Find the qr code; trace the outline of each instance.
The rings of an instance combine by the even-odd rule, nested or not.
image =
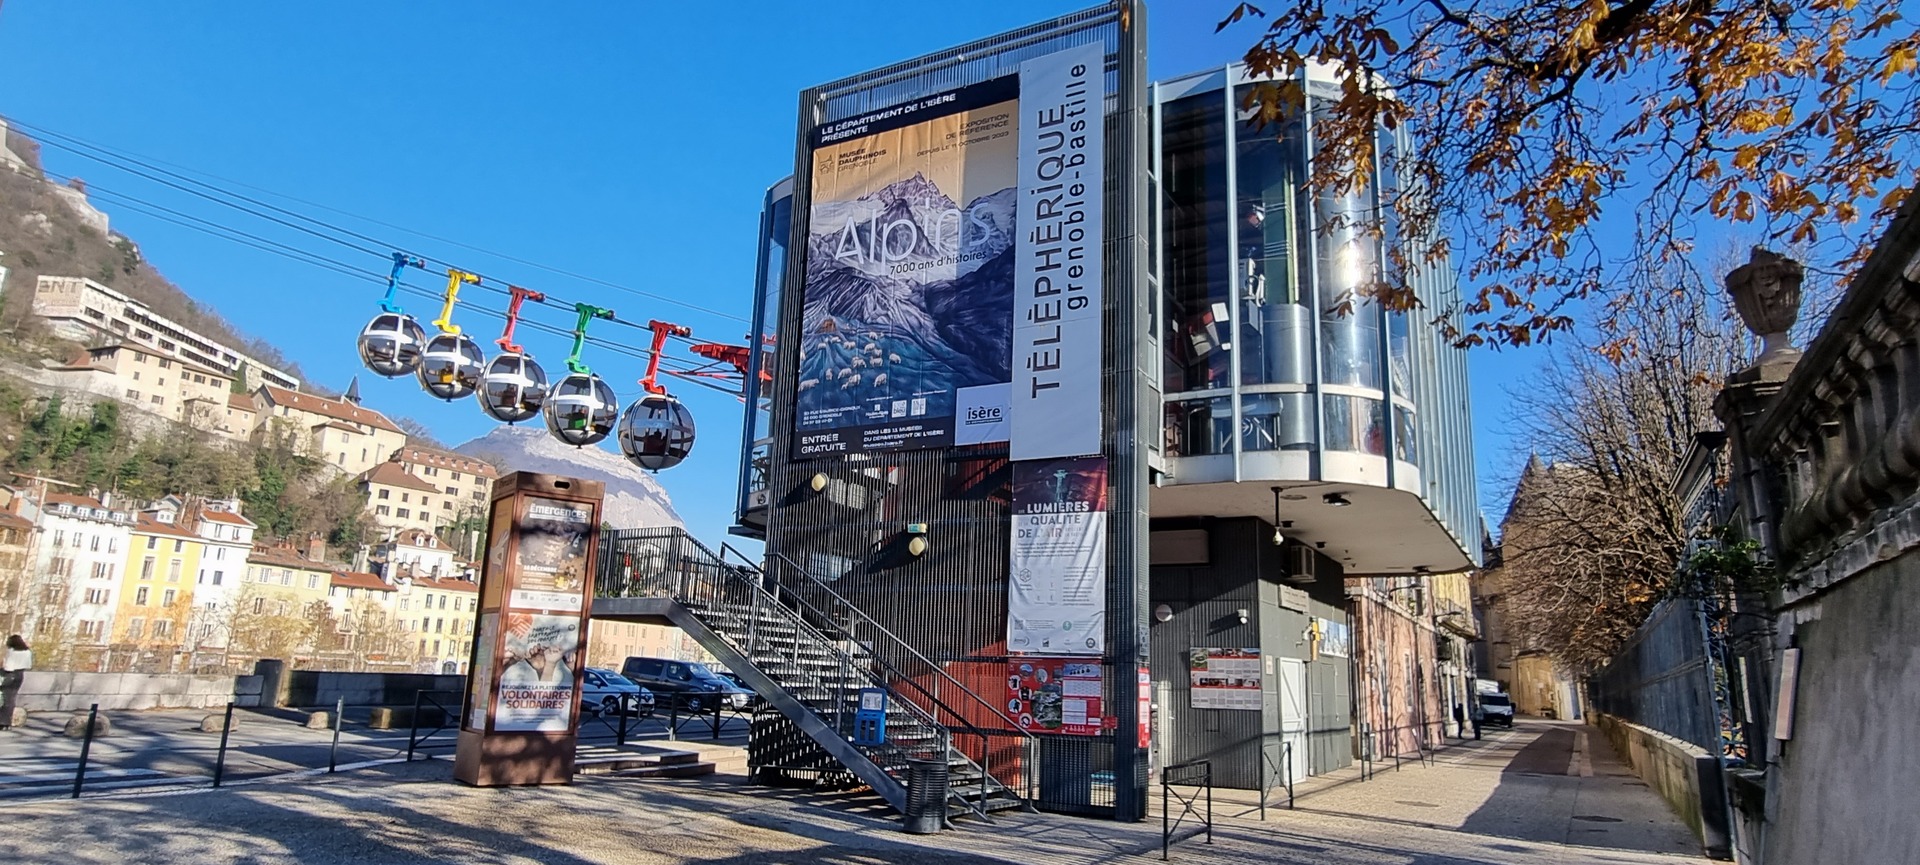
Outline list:
[[[898,418],[906,416],[908,409],[908,400],[895,400],[891,402],[891,417]]]
[[[924,416],[927,412],[927,399],[923,397],[912,398],[910,414],[913,416]]]

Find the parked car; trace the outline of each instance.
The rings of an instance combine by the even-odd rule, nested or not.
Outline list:
[[[758,708],[764,701],[740,675],[726,670],[714,670],[715,673],[741,689],[749,692],[747,708]]]
[[[652,715],[655,704],[655,696],[650,690],[613,671],[599,668],[587,668],[584,672],[582,695],[582,709],[596,714],[617,715],[621,710],[623,694],[632,712],[642,718]]]
[[[1514,707],[1509,695],[1502,693],[1483,693],[1478,696],[1483,716],[1483,724],[1492,725],[1500,725],[1510,728],[1514,726]]]
[[[648,688],[686,711],[701,712],[711,710],[717,705],[739,709],[746,708],[753,694],[717,674],[704,664],[659,658],[628,657],[620,673],[636,683]]]

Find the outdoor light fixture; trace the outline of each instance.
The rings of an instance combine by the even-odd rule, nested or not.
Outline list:
[[[925,537],[915,536],[909,542],[907,546],[907,550],[911,556],[918,557],[924,555],[929,547],[928,541]]]
[[[828,477],[823,473],[815,473],[809,480],[808,484],[812,491],[816,493],[824,492],[828,484]]]
[[[1352,504],[1350,500],[1346,498],[1343,493],[1336,492],[1327,494],[1323,497],[1323,502],[1329,506],[1340,507],[1346,507]]]
[[[1165,603],[1160,603],[1154,608],[1153,613],[1155,620],[1162,623],[1170,621],[1174,615],[1174,611],[1170,605]]]
[[[1274,546],[1281,546],[1285,539],[1281,530],[1280,505],[1282,488],[1278,485],[1271,487],[1274,497],[1274,517],[1273,521],[1274,529],[1272,540]]]
[[[1243,625],[1248,624],[1250,619],[1249,610],[1245,608],[1240,608],[1235,611],[1238,618],[1239,623]]]

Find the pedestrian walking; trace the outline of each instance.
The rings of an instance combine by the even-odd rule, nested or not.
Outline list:
[[[1484,716],[1484,712],[1478,700],[1476,699],[1472,701],[1469,711],[1473,732],[1473,736],[1476,741],[1482,739],[1482,727]]]
[[[1457,702],[1453,705],[1453,716],[1455,724],[1456,735],[1461,738],[1465,738],[1467,726],[1467,720],[1465,707],[1461,704]]]
[[[5,655],[0,657],[0,730],[10,729],[13,720],[17,695],[24,681],[24,674],[32,668],[32,656],[29,646],[18,633],[7,637]]]

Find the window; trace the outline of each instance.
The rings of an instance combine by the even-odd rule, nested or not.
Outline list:
[[[143,639],[144,619],[136,617],[129,620],[126,634],[126,638],[130,641]]]
[[[103,622],[99,620],[88,620],[80,623],[79,630],[80,638],[94,640],[100,639],[104,631]]]
[[[156,561],[155,557],[149,556],[143,559],[141,575],[141,579],[145,580],[152,579],[154,573]]]
[[[105,604],[109,602],[110,596],[110,591],[106,589],[88,589],[85,594],[85,603],[90,604]]]
[[[159,360],[159,365],[161,369],[171,369],[172,360],[163,358]]]
[[[222,585],[223,575],[223,571],[217,570],[213,571],[211,585]]]
[[[71,548],[78,549],[85,545],[84,534],[77,531],[73,534]]]
[[[402,503],[406,503],[410,501],[410,494],[405,492],[401,493],[401,499]]]
[[[367,451],[364,447],[362,450],[361,461],[363,462],[367,461],[368,455]]]
[[[154,622],[153,633],[153,638],[162,640],[170,639],[174,623],[170,620],[161,619]]]
[[[175,559],[169,562],[169,567],[168,582],[179,582],[182,571],[182,563],[179,559]]]
[[[310,573],[307,580],[307,588],[314,589],[318,587],[319,576]]]
[[[448,596],[443,594],[440,600],[440,609],[446,609],[448,600]]]
[[[377,516],[388,516],[390,513],[390,508],[385,505],[377,505],[375,511]],[[384,490],[382,496],[384,499]]]
[[[94,552],[98,552],[100,549],[101,536],[97,534],[91,537],[89,549]]]
[[[135,604],[138,606],[145,606],[149,605],[150,591],[149,587],[141,586],[136,591]]]
[[[93,566],[92,576],[96,579],[108,579],[112,577],[114,567],[111,563],[103,562],[95,562]]]
[[[430,500],[423,496],[421,503],[422,511],[425,512],[430,506]]]
[[[445,619],[436,619],[435,633],[444,633],[444,627]]]
[[[176,601],[177,595],[177,591],[173,589],[168,589],[163,592],[162,599],[162,607],[172,607]]]
[[[215,559],[219,561],[224,561],[226,551],[225,547],[216,547],[215,552]],[[238,532],[236,528],[236,539]]]
[[[158,540],[157,536],[148,536],[146,544],[146,548],[150,550],[156,549]],[[56,545],[58,542],[56,539]]]
[[[286,569],[282,569],[280,577],[280,584],[283,586],[290,586],[292,581],[292,574],[290,570]]]
[[[108,537],[108,553],[117,553],[117,537]]]
[[[175,539],[173,552],[178,553],[184,552],[184,539]]]
[[[161,394],[156,394],[151,396],[150,400],[152,404],[160,405],[164,405],[164,398]]]
[[[390,496],[390,490],[384,488],[377,491],[377,498],[381,500],[387,500]]]
[[[450,473],[451,480],[458,482],[462,479],[461,473],[456,471]],[[452,492],[451,487],[448,492]]]
[[[457,495],[457,488],[451,485],[444,487],[444,493],[448,495]]]
[[[397,517],[404,519],[410,518],[412,512],[407,508],[399,508],[396,513]]]
[[[133,401],[138,401],[140,397],[139,391],[132,389],[128,389],[125,393],[126,399]]]
[[[264,598],[256,598],[253,600],[252,609],[253,613],[258,614],[263,613],[265,600]]]
[[[56,530],[53,535],[52,544],[54,547],[58,547],[62,545],[64,540],[64,530]]]
[[[339,465],[343,466],[346,458],[346,452],[341,452],[338,457],[337,461]]]
[[[441,648],[441,640],[437,639],[433,641],[433,653],[436,655],[440,654]]]

